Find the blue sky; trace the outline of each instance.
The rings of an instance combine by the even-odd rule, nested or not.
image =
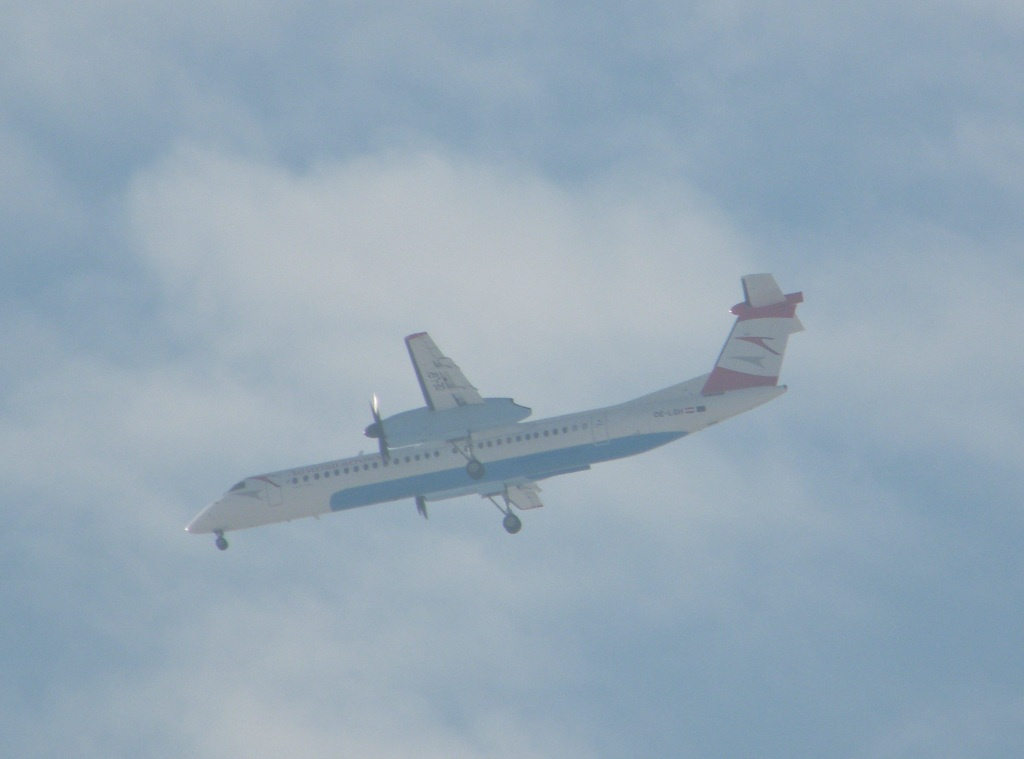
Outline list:
[[[1024,745],[1024,656],[1020,653],[1024,469],[1023,351],[1016,336],[1024,284],[1024,11],[1010,2],[869,3],[842,9],[807,3],[329,3],[220,1],[201,4],[7,2],[0,17],[0,485],[6,528],[0,536],[0,754],[25,757],[218,756],[616,757],[620,756],[1017,757]],[[421,401],[400,338],[425,328],[486,395],[513,396],[540,417],[623,400],[707,371],[727,333],[742,274],[761,271],[807,296],[783,372],[791,392],[771,405],[663,450],[545,483],[545,505],[510,539],[492,507],[471,497],[436,505],[425,524],[408,502],[236,534],[226,555],[181,528],[196,512],[242,476],[351,454],[374,445],[361,436],[374,391],[392,413]]]

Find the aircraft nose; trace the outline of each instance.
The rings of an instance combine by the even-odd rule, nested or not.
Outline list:
[[[201,534],[213,532],[212,521],[212,513],[220,501],[212,503],[202,511],[186,525],[185,531],[191,534]]]

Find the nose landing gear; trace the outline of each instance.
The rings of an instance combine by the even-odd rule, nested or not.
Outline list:
[[[214,532],[216,536],[215,545],[219,551],[223,551],[227,550],[229,546],[228,542],[225,538],[222,531],[219,530]]]

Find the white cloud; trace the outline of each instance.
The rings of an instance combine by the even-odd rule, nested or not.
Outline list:
[[[581,26],[528,4],[337,10],[327,19],[311,6],[220,3],[208,9],[20,4],[3,11],[3,197],[22,227],[100,249],[109,237],[126,242],[118,270],[51,274],[46,301],[21,293],[0,308],[2,478],[7,512],[0,597],[16,619],[4,628],[0,751],[16,755],[310,755],[601,756],[740,745],[791,756],[793,745],[897,755],[938,748],[956,731],[965,755],[995,745],[992,732],[1019,724],[1013,646],[999,626],[1018,628],[1012,601],[1020,577],[1013,506],[955,502],[961,490],[1017,495],[1022,448],[1013,324],[1020,320],[1018,246],[1009,225],[970,238],[949,177],[976,176],[1007,206],[1014,202],[1020,135],[1014,130],[1005,49],[972,43],[991,16],[961,31],[932,8],[819,14],[801,5],[761,9],[730,3],[583,17]],[[420,402],[400,337],[427,328],[487,394],[512,395],[542,415],[620,400],[707,370],[730,324],[740,273],[773,269],[785,290],[804,289],[807,332],[794,337],[785,370],[792,392],[769,407],[656,453],[545,483],[545,507],[509,540],[489,504],[468,498],[435,505],[425,524],[408,502],[238,534],[226,556],[180,529],[204,502],[241,475],[355,451],[373,390],[391,413]],[[863,225],[826,224],[791,209],[843,185],[875,212]],[[702,186],[763,185],[742,202],[707,198],[677,172],[680,156],[703,169]],[[948,220],[903,184],[923,167],[946,183]],[[822,160],[802,142],[807,116],[844,146]],[[975,686],[987,716],[962,707]],[[132,180],[108,177],[111,155]],[[550,166],[583,166],[556,182]],[[851,189],[851,165],[871,180]],[[825,172],[808,183],[801,161]]]
[[[444,528],[487,504],[445,503],[424,526],[410,510],[396,522],[397,507],[265,535],[246,534],[230,556],[300,535],[313,540],[311,556],[338,554],[347,579],[342,594],[301,589],[296,603],[274,578],[251,600],[225,601],[214,552],[180,531],[184,518],[265,456],[343,455],[366,419],[352,420],[344,404],[363,410],[359,381],[391,383],[394,397],[420,402],[400,341],[407,331],[437,324],[478,361],[477,383],[551,405],[578,402],[571,382],[592,374],[581,361],[596,345],[609,374],[636,392],[652,389],[614,350],[625,330],[671,336],[672,350],[661,356],[666,384],[680,378],[680,345],[705,338],[685,317],[710,301],[722,316],[717,343],[728,325],[726,310],[738,293],[727,228],[683,188],[622,199],[602,187],[580,198],[535,178],[431,155],[363,161],[298,176],[278,168],[198,152],[174,157],[138,182],[129,204],[142,259],[162,294],[161,322],[148,333],[166,345],[127,365],[65,347],[10,389],[4,429],[5,475],[13,490],[47,507],[21,514],[24,529],[37,532],[14,554],[27,566],[46,566],[48,554],[61,553],[60,565],[27,578],[24,593],[41,593],[33,617],[44,623],[75,615],[86,650],[112,640],[128,647],[124,665],[110,679],[85,670],[53,688],[45,718],[68,727],[43,739],[29,728],[12,738],[59,753],[71,744],[98,755],[168,741],[201,756],[234,745],[263,756],[290,742],[316,753],[353,749],[386,755],[420,746],[420,753],[469,756],[504,754],[589,756],[597,753],[586,705],[571,702],[544,717],[531,706],[535,697],[587,679],[573,641],[547,630],[567,601],[574,610],[614,589],[550,553],[506,540],[494,516],[464,521],[470,536],[448,538]],[[154,605],[184,613],[184,622],[154,627]],[[728,300],[697,285],[718,273],[730,285]],[[297,568],[273,549],[263,560],[291,578]],[[143,637],[158,654],[144,666],[135,657]],[[203,554],[202,569],[184,570],[180,555]],[[674,257],[681,239],[692,248],[690,261]],[[67,567],[77,567],[78,583],[58,580]],[[353,585],[353,573],[366,566],[379,568]],[[702,372],[715,355],[711,350],[692,371]],[[335,578],[321,576],[315,587],[329,589]],[[487,524],[485,545],[475,532]]]
[[[852,265],[833,264],[829,271],[810,274],[808,311],[816,326],[807,333],[803,352],[794,352],[803,375],[812,414],[831,414],[872,434],[872,445],[887,450],[914,450],[934,455],[959,449],[983,460],[1014,468],[1024,452],[1024,428],[1021,423],[1022,410],[1014,379],[1024,371],[1024,358],[1007,343],[1014,325],[1024,318],[1019,296],[1024,278],[1010,255],[980,250],[971,242],[933,229],[904,229],[878,242],[879,252],[861,253],[850,259]]]
[[[61,564],[23,579],[21,592],[42,598],[32,614],[48,623],[74,615],[87,651],[111,641],[127,649],[126,664],[108,679],[89,670],[55,687],[44,717],[69,727],[43,740],[28,727],[16,739],[61,751],[83,733],[96,756],[166,741],[200,757],[240,746],[257,757],[291,744],[314,754],[350,751],[486,756],[502,753],[596,756],[634,728],[603,720],[611,702],[578,695],[602,675],[595,651],[616,651],[618,668],[657,666],[627,641],[670,638],[681,624],[704,660],[689,683],[707,694],[758,673],[756,659],[771,651],[803,673],[779,685],[788,693],[837,647],[860,651],[874,630],[907,623],[905,614],[877,584],[897,571],[902,592],[943,568],[927,548],[948,546],[948,535],[905,504],[891,482],[855,460],[830,461],[806,444],[832,434],[856,453],[884,438],[891,424],[919,429],[900,446],[931,456],[937,436],[953,447],[965,436],[984,457],[997,457],[1016,429],[1008,420],[1001,440],[984,427],[1017,364],[994,325],[1015,313],[1013,272],[976,270],[950,244],[925,269],[891,256],[874,267],[795,267],[778,277],[786,289],[804,288],[807,332],[794,336],[786,369],[794,391],[768,408],[650,456],[546,483],[547,509],[529,516],[524,534],[508,540],[488,505],[470,498],[437,505],[428,524],[403,503],[238,535],[228,556],[181,532],[181,523],[219,490],[241,475],[352,451],[358,441],[369,387],[395,400],[393,410],[420,402],[399,340],[406,332],[429,327],[486,392],[508,393],[546,413],[625,398],[706,370],[730,325],[727,309],[739,296],[737,274],[764,267],[726,218],[684,185],[625,177],[582,187],[566,187],[516,170],[439,154],[396,154],[316,167],[306,173],[194,148],[173,153],[139,177],[125,203],[142,268],[161,296],[151,334],[166,344],[135,366],[59,346],[7,395],[5,481],[48,505],[49,514],[23,513],[19,525],[31,535],[14,554],[24,566],[44,567],[55,552]],[[977,374],[961,364],[995,355],[1002,370],[983,376],[984,394],[949,433],[941,399]],[[23,318],[14,335],[44,334],[52,325]],[[882,390],[903,400],[898,408],[877,409]],[[644,693],[656,702],[679,695],[652,685]],[[737,662],[717,685],[706,678],[727,661]],[[921,372],[937,368],[944,380],[920,387]],[[550,713],[534,705],[544,696],[567,703]],[[675,649],[662,664],[685,666]],[[69,566],[81,581],[58,582]],[[904,232],[922,246],[920,228]],[[7,354],[25,350],[14,337]]]
[[[299,563],[315,571],[299,583],[296,563],[287,559],[271,572],[255,563],[243,571],[225,570],[236,579],[225,584],[222,556],[197,573],[180,566],[151,600],[130,596],[145,606],[160,605],[174,609],[156,626],[151,612],[122,616],[112,639],[126,643],[120,667],[80,673],[56,690],[41,716],[55,727],[45,736],[21,729],[6,740],[22,739],[42,756],[75,750],[82,757],[139,751],[158,756],[171,749],[198,756],[216,756],[229,749],[251,756],[278,756],[283,745],[316,756],[355,751],[371,756],[406,754],[478,757],[513,754],[529,756],[594,756],[593,736],[579,724],[578,706],[542,703],[566,683],[578,680],[577,662],[566,661],[552,645],[561,639],[537,628],[531,617],[561,590],[544,586],[543,564],[510,572],[511,551],[488,555],[475,539],[439,535],[431,540],[375,531],[339,546],[316,536],[313,540],[319,560]],[[90,636],[90,617],[107,609],[102,599],[98,611],[88,614],[80,634]],[[228,586],[240,581],[252,592],[237,593]],[[150,556],[171,572],[176,565],[168,560]],[[141,663],[135,650],[141,645],[146,654]]]
[[[167,295],[167,318],[187,339],[206,344],[212,358],[259,358],[274,375],[290,374],[289,382],[312,382],[369,396],[370,383],[382,382],[388,399],[399,387],[406,402],[417,402],[399,338],[425,328],[455,357],[474,356],[462,367],[487,394],[520,393],[523,403],[559,402],[560,391],[593,381],[591,368],[580,365],[585,356],[599,356],[601,372],[640,391],[629,367],[612,352],[607,338],[641,334],[643,347],[663,342],[664,384],[706,370],[728,325],[727,310],[738,297],[737,235],[686,187],[657,182],[623,198],[606,185],[580,195],[511,170],[426,154],[372,158],[321,168],[302,176],[269,166],[187,149],[137,182],[130,206],[141,249]],[[702,347],[690,370],[684,361],[689,346]],[[700,328],[705,320],[717,334],[708,344]],[[512,387],[501,377],[514,374],[525,378]]]

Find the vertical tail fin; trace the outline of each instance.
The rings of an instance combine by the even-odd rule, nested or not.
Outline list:
[[[745,301],[733,307],[732,312],[738,317],[717,361],[701,392],[704,396],[745,388],[763,386],[773,386],[777,384],[788,336],[804,329],[795,315],[797,305],[803,302],[802,292],[784,295],[771,274],[755,274],[742,277]]]

